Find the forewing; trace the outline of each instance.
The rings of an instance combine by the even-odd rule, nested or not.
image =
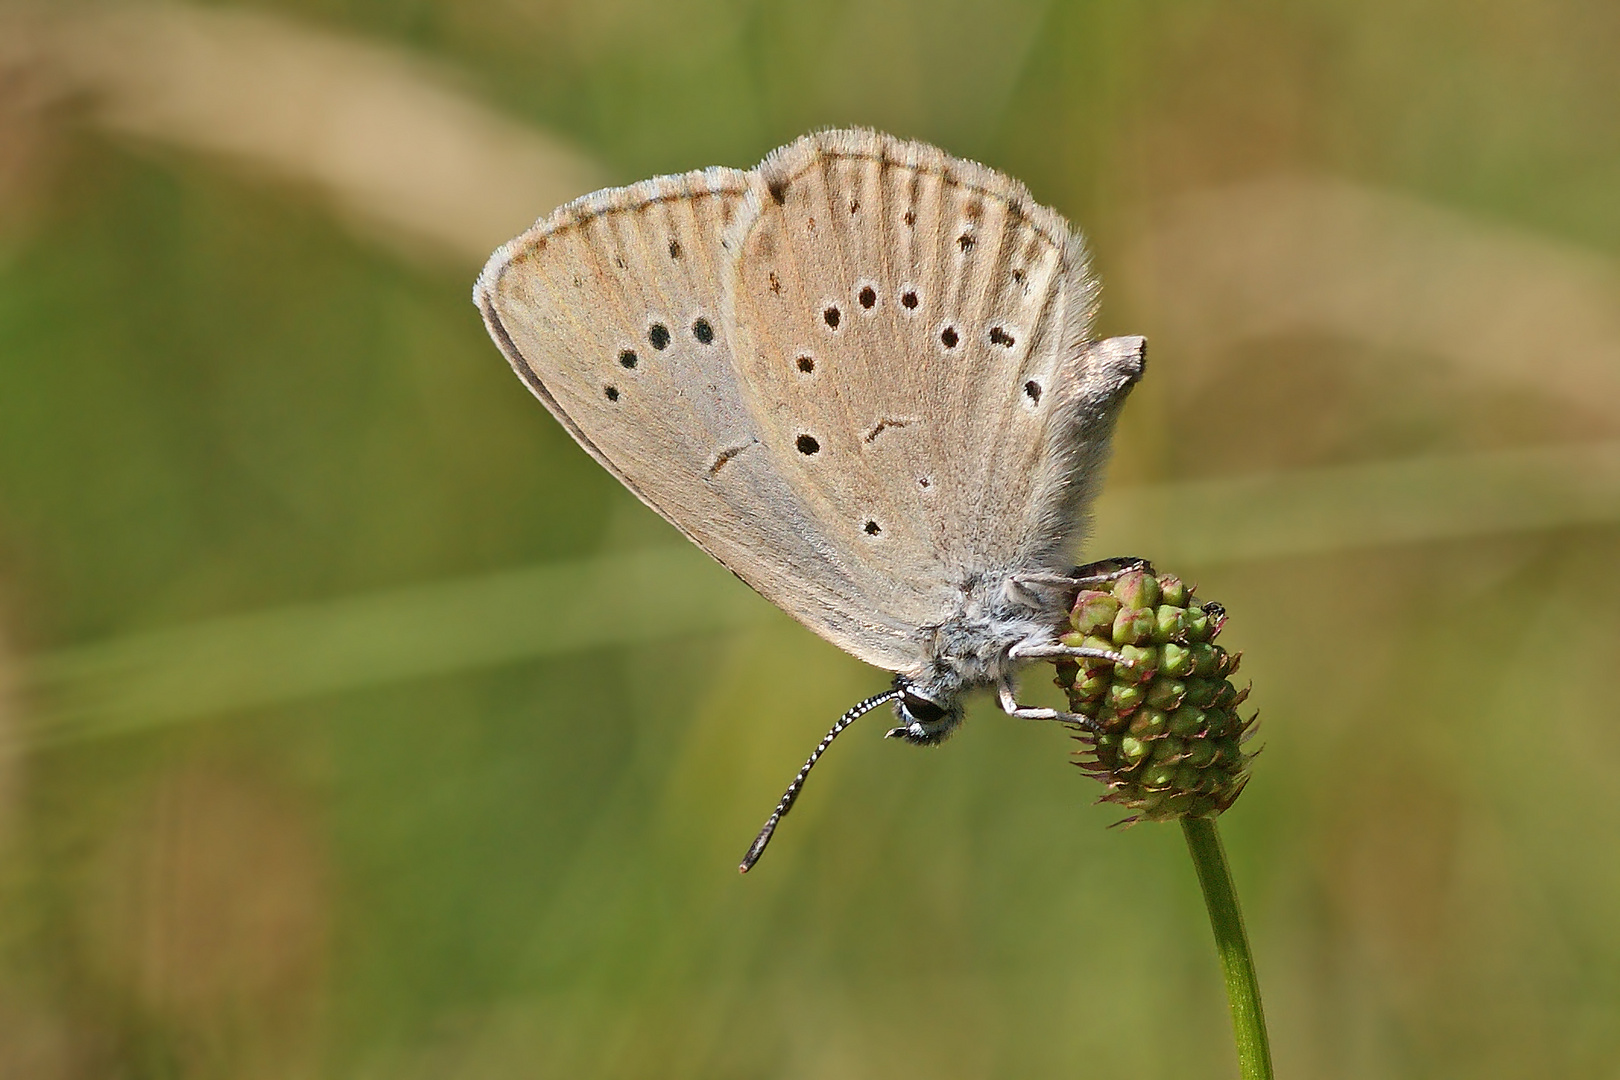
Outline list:
[[[849,566],[837,545],[826,543],[819,518],[806,507],[794,477],[782,473],[764,449],[756,402],[740,385],[729,315],[737,240],[759,205],[750,195],[753,173],[714,168],[597,193],[562,208],[494,254],[474,291],[490,332],[529,387],[585,448],[639,497],[755,589],[819,633],[868,662],[896,671],[916,662],[915,628],[885,612],[872,589],[870,568]]]

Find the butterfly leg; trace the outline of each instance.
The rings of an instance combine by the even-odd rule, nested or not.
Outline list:
[[[1014,574],[1008,581],[1009,592],[1016,599],[1027,606],[1038,609],[1045,606],[1035,590],[1048,590],[1071,596],[1082,589],[1107,584],[1128,573],[1139,570],[1153,573],[1153,567],[1148,560],[1138,557],[1119,557],[1095,562],[1076,568],[1069,574],[1033,571]]]
[[[1127,556],[1100,560],[1073,569],[1071,579],[1081,588],[1110,583],[1125,574],[1141,570],[1151,574],[1155,572],[1151,562],[1143,557]]]
[[[998,694],[1000,707],[1009,715],[1019,719],[1042,720],[1054,720],[1062,723],[1078,725],[1094,732],[1099,732],[1100,728],[1096,721],[1084,715],[1047,708],[1023,706],[1017,703],[1011,681],[1005,680],[1000,683]]]
[[[1010,657],[1017,660],[1040,659],[1080,659],[1085,658],[1103,660],[1118,664],[1128,662],[1123,654],[1107,650],[1081,646],[1070,646],[1057,643],[1037,643],[1021,642],[1012,647],[1009,653]]]

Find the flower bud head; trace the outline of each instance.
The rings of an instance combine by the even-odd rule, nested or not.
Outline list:
[[[1077,764],[1108,788],[1102,799],[1128,809],[1131,821],[1217,815],[1232,805],[1246,782],[1251,755],[1241,745],[1253,733],[1255,720],[1244,721],[1235,710],[1249,694],[1234,687],[1228,678],[1237,668],[1239,657],[1212,642],[1227,620],[1222,606],[1200,600],[1181,578],[1133,570],[1114,579],[1108,589],[1080,592],[1061,640],[1067,645],[1120,656],[1122,661],[1089,657],[1059,659],[1057,682],[1067,696],[1070,709],[1089,718],[1097,728],[1080,733]]]

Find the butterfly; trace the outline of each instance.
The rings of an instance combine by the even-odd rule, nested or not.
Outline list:
[[[752,867],[829,743],[861,714],[892,700],[898,723],[888,734],[916,744],[938,743],[962,722],[964,692],[989,687],[1013,717],[1085,722],[1076,715],[1018,704],[1011,675],[1020,660],[1109,655],[1058,641],[1076,589],[1120,572],[1115,563],[1075,569],[1071,562],[1102,475],[1116,416],[1145,365],[1145,339],[1090,336],[1099,293],[1082,236],[1013,179],[925,144],[853,128],[821,131],[775,150],[751,171],[714,167],[592,193],[561,207],[492,254],[473,291],[489,332],[520,378],[587,452],[649,506],[755,590],[834,645],[894,675],[891,689],[853,706],[819,744],[756,839],[740,869]]]

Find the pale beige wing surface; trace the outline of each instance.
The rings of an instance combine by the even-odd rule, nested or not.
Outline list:
[[[837,645],[882,668],[901,671],[917,663],[914,626],[894,617],[872,593],[871,568],[849,565],[841,548],[824,542],[820,518],[806,506],[761,433],[758,402],[743,399],[728,319],[737,235],[760,205],[750,194],[753,173],[712,169],[596,193],[562,208],[494,254],[474,292],[487,324],[518,374],[582,446],[645,502],[767,598]]]
[[[832,131],[806,137],[768,157],[758,170],[761,210],[741,239],[733,317],[743,391],[768,446],[795,448],[778,459],[822,535],[869,579],[889,609],[916,626],[936,624],[952,615],[966,580],[1026,568],[1058,568],[1069,555],[1077,517],[1105,453],[1112,409],[1096,409],[1097,383],[1086,345],[1096,292],[1081,242],[1059,215],[1034,203],[1021,185],[991,170],[949,157],[935,148],[864,131]]]

